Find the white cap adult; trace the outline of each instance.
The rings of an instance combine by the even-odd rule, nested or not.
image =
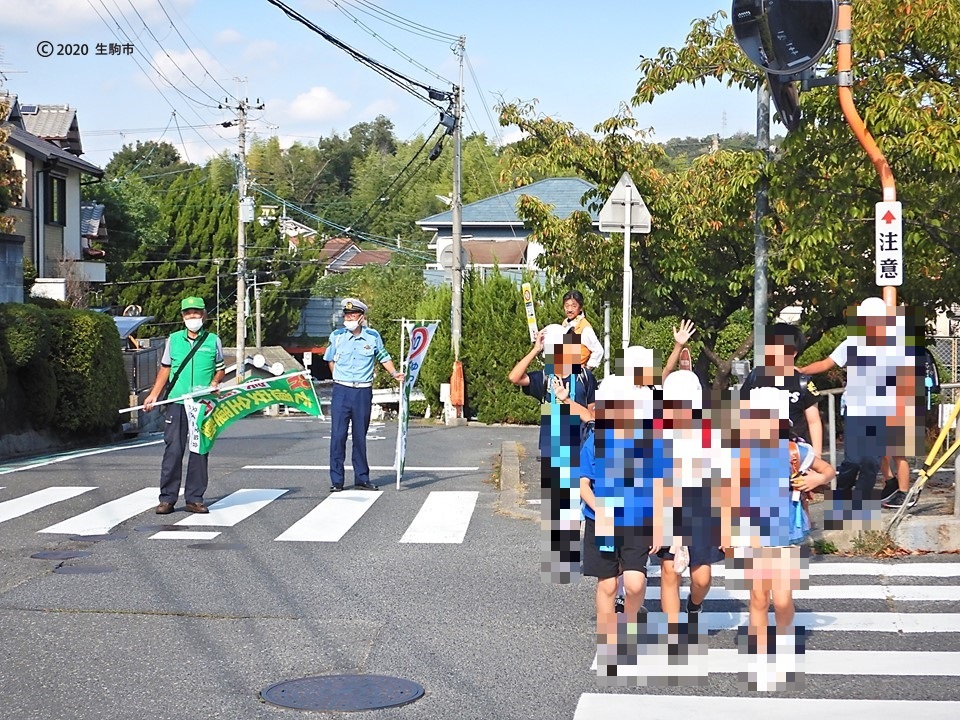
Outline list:
[[[702,409],[702,386],[696,374],[691,371],[679,370],[672,373],[663,381],[663,401],[668,402],[687,402],[694,409]]]

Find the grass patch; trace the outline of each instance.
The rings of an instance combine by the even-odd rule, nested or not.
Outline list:
[[[820,539],[813,542],[812,548],[814,553],[818,555],[828,555],[838,553],[838,548],[834,542],[828,540]]]
[[[897,554],[899,548],[889,535],[881,531],[862,531],[852,540],[853,554],[866,555],[877,557],[883,557]]]

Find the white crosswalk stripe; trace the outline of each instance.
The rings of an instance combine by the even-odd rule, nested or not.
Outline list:
[[[0,523],[16,518],[49,505],[73,498],[87,492],[93,491],[97,487],[51,487],[36,491],[27,495],[0,503]]]
[[[408,527],[394,542],[405,544],[462,544],[465,540],[480,495],[479,491],[430,491],[425,496],[417,513],[410,519]],[[341,541],[385,492],[348,489],[328,496],[278,536],[274,541],[327,543]],[[274,501],[290,492],[284,488],[244,488],[236,491],[209,505],[209,514],[192,513],[174,522],[183,529],[163,529],[148,537],[157,540],[195,540],[212,539],[222,534],[222,530],[204,531],[199,528],[233,528],[269,507]],[[121,524],[153,509],[159,500],[157,487],[148,487],[100,504],[41,529],[36,533],[87,536],[107,534]],[[94,487],[64,487],[47,488],[0,503],[0,523],[20,517],[54,504],[61,503],[66,515],[70,504],[64,502],[98,489]]]
[[[807,696],[785,699],[777,692],[749,692],[737,685],[709,680],[714,677],[730,679],[747,671],[750,658],[734,648],[729,631],[746,626],[748,592],[712,586],[698,622],[708,631],[728,631],[725,635],[709,634],[707,656],[699,658],[708,674],[704,686],[720,694],[700,693],[693,696],[636,687],[625,692],[611,690],[598,678],[596,690],[581,694],[573,720],[596,720],[613,717],[670,718],[699,716],[707,706],[709,717],[730,720],[756,717],[808,718],[814,715],[870,720],[902,719],[905,713],[928,720],[960,717],[960,702],[948,697],[941,700],[914,701],[835,696],[834,688],[854,688],[853,692],[864,692],[860,683],[832,683],[825,678],[889,678],[891,682],[934,682],[936,687],[960,686],[960,644],[950,638],[960,637],[960,613],[954,612],[960,602],[960,563],[901,560],[877,562],[840,559],[810,563],[810,587],[793,593],[799,609],[794,623],[811,631],[799,669],[811,678],[799,691]],[[833,612],[823,603],[850,601],[868,601],[861,612]],[[645,595],[646,604],[660,599],[660,587],[651,584]],[[736,611],[722,612],[723,604],[738,603]],[[716,565],[713,576],[724,577],[724,567]],[[829,639],[838,632],[846,633],[841,641]],[[595,656],[588,672],[597,674]],[[651,568],[650,577],[659,576],[659,569]],[[668,668],[664,674],[685,674]],[[839,584],[830,584],[833,578],[844,578]],[[825,691],[830,697],[815,697]]]
[[[156,505],[158,492],[155,487],[142,489],[124,497],[108,502],[79,515],[39,531],[41,533],[84,535],[106,534],[115,526],[150,509]]]

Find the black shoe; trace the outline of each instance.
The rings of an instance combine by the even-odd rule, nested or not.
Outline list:
[[[371,483],[367,482],[361,483],[354,483],[354,489],[367,490],[378,490],[377,486],[376,486]]]
[[[330,492],[339,492],[343,491],[343,486],[341,485],[332,485],[330,488]]]
[[[702,602],[699,606],[694,604],[688,599],[686,610],[688,617],[688,623],[694,624],[698,622],[702,609]]]
[[[893,498],[898,491],[898,482],[895,477],[891,477],[886,482],[880,496],[881,503],[884,503]]]
[[[883,508],[894,509],[902,507],[906,498],[906,493],[898,490],[886,501],[881,503]]]

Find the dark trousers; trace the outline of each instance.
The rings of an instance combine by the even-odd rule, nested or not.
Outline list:
[[[331,485],[344,486],[344,465],[348,425],[351,429],[352,457],[355,483],[369,483],[369,467],[367,459],[366,438],[370,422],[372,405],[372,387],[356,388],[345,386],[335,382],[333,387],[331,411],[330,472]]]
[[[847,415],[845,419],[844,440],[845,448],[844,459],[837,471],[837,490],[842,497],[848,494],[864,499],[869,499],[874,487],[882,458],[888,451],[886,417],[878,416],[861,417]]]
[[[183,456],[188,447],[188,421],[184,404],[174,403],[167,407],[164,435],[165,448],[161,467],[160,502],[176,503],[180,492]],[[184,498],[187,503],[202,503],[208,482],[208,456],[190,452],[189,456],[184,491]]]

